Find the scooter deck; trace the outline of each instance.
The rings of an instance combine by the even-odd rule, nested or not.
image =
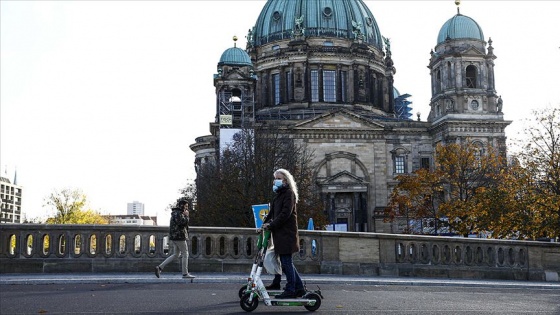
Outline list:
[[[269,291],[271,290],[267,291],[268,295],[269,295],[270,299],[275,299],[274,296],[283,293],[283,291],[282,290],[276,291]],[[259,295],[259,299],[262,300],[262,297],[260,296]],[[246,292],[248,292],[247,290]]]
[[[305,298],[297,298],[283,299],[279,299],[273,298],[275,299],[270,299],[270,301],[272,305],[283,306],[295,306],[314,305],[316,302],[316,300],[313,300]]]

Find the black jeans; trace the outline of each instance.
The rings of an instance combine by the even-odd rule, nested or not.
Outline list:
[[[283,271],[286,275],[286,279],[287,281],[285,290],[291,292],[295,292],[304,288],[302,281],[294,265],[293,266],[292,254],[281,254],[280,259]]]

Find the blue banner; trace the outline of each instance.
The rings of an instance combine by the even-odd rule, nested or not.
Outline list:
[[[262,226],[264,218],[267,215],[269,211],[269,204],[262,204],[258,205],[252,205],[253,212],[254,214],[255,224],[256,228],[260,228]]]

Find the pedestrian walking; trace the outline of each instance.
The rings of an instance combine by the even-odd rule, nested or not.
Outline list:
[[[185,198],[181,198],[177,202],[171,213],[169,229],[169,239],[172,245],[173,253],[168,257],[159,265],[155,267],[155,275],[159,278],[165,267],[167,265],[175,259],[179,259],[181,263],[182,277],[185,279],[191,279],[196,277],[191,275],[188,270],[188,262],[189,254],[187,240],[188,242],[189,203]]]

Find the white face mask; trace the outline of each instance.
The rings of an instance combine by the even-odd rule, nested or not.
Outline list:
[[[274,181],[273,188],[272,188],[275,193],[278,189],[279,188],[283,186],[283,181],[278,179],[277,179],[275,180]]]

